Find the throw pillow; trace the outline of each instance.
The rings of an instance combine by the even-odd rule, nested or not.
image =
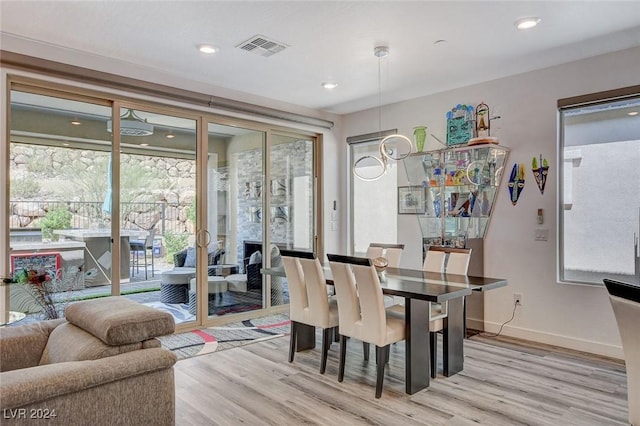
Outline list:
[[[183,266],[186,267],[196,267],[196,248],[194,247],[189,247],[187,250],[187,255]]]

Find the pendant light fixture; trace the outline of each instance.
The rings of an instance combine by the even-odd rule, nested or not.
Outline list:
[[[139,118],[132,109],[128,109],[120,118],[120,134],[127,136],[148,136],[153,134],[154,128],[152,124],[148,123],[146,119]],[[107,131],[112,133],[112,120],[107,120]]]
[[[412,151],[412,144],[409,138],[400,134],[388,135],[381,139],[379,146],[380,157],[370,155],[366,155],[358,159],[353,166],[353,172],[355,176],[364,181],[374,181],[382,177],[387,171],[389,164],[389,160],[399,161],[407,157]],[[381,80],[381,61],[389,55],[389,50],[388,46],[376,46],[374,49],[374,54],[378,59],[378,115],[379,137],[382,137],[382,123]]]

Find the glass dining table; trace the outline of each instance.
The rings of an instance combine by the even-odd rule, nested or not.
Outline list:
[[[448,317],[444,320],[443,339],[443,376],[451,376],[463,370],[464,358],[464,297],[469,295],[474,291],[485,291],[508,285],[507,279],[448,274],[399,268],[389,268],[379,274],[382,291],[386,295],[405,298],[406,350],[405,358],[406,365],[405,372],[406,394],[413,394],[428,387],[430,378],[429,302],[448,303]],[[315,348],[315,327],[303,327],[299,333],[297,351]],[[286,277],[283,267],[261,269],[262,274]],[[323,268],[327,285],[334,284],[330,268],[326,264]]]

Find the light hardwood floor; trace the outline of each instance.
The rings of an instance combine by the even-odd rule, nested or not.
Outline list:
[[[411,396],[404,394],[404,343],[393,345],[381,399],[375,400],[375,360],[373,349],[369,363],[363,360],[361,343],[350,340],[345,379],[341,384],[337,382],[338,344],[334,343],[330,351],[326,374],[319,375],[320,339],[315,350],[297,353],[293,363],[287,363],[289,336],[180,361],[176,365],[176,425],[329,425],[333,426],[369,424],[388,425],[447,425],[451,426],[486,425],[557,425],[596,426],[628,424],[626,378],[624,365],[617,361],[506,338],[489,338],[478,336],[465,340],[465,364],[463,372],[448,378],[441,376],[441,359],[438,378],[432,381],[429,388]]]

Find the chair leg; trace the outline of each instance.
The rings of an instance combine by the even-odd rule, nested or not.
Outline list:
[[[148,278],[147,273],[147,251],[145,246],[144,253],[145,271],[145,280],[149,279]]]
[[[324,374],[326,369],[328,351],[331,344],[332,338],[332,329],[330,328],[323,329],[322,353],[321,363],[320,374]]]
[[[297,329],[296,325],[297,323],[293,321],[291,321],[290,326],[290,338],[289,359],[289,363],[293,362],[295,353],[297,334]]]
[[[364,360],[367,361],[369,360],[370,346],[370,344],[366,342],[363,342],[363,346]],[[376,359],[377,361],[377,358]]]
[[[430,364],[431,378],[436,378],[437,376],[437,332],[430,332]]]
[[[466,304],[466,296],[463,296],[462,300],[463,306],[463,338],[467,339],[467,323]]]
[[[154,265],[154,258],[153,245],[151,248],[151,258],[152,272],[151,276],[153,277],[155,276]]]
[[[334,329],[334,340],[335,342],[339,342],[340,337],[339,332],[339,328],[337,325]]]
[[[377,374],[376,385],[375,398],[380,398],[381,396],[386,365],[389,346],[382,347],[376,346],[376,352],[378,361],[377,368]]]
[[[346,353],[347,345],[347,337],[342,335],[340,337],[340,348],[339,365],[338,382],[342,382],[344,378],[345,364]]]

